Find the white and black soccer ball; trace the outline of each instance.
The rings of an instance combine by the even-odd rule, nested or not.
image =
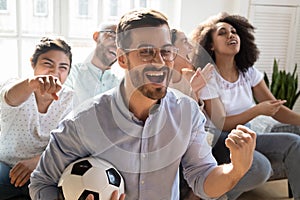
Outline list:
[[[118,190],[119,195],[124,193],[124,181],[121,175],[118,171],[113,165],[106,161],[93,157],[87,157],[75,161],[68,165],[64,171],[59,181],[58,185],[59,191],[59,200],[85,200],[89,194],[94,194],[94,200],[109,200],[113,191]]]

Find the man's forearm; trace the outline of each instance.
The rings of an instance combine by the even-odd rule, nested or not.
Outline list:
[[[207,176],[207,177],[204,183],[204,190],[207,196],[214,198],[219,197],[226,193],[234,187],[239,181],[243,176],[244,174],[238,172],[233,170],[232,164],[226,164],[218,166]]]

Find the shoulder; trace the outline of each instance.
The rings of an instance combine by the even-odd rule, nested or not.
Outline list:
[[[7,90],[9,90],[7,89],[13,86],[11,85],[15,85],[14,84],[21,79],[18,78],[11,78],[4,81],[1,81],[0,84],[0,90],[1,100],[4,101],[4,95],[6,91]]]
[[[167,96],[170,98],[175,98],[177,100],[184,99],[188,101],[190,100],[194,100],[193,99],[179,90],[174,88],[168,88],[168,91],[166,95]]]
[[[116,78],[116,79],[121,80],[122,80],[125,74],[125,70],[122,68],[120,66],[116,61],[111,67],[110,71],[112,75],[113,74]]]
[[[75,63],[77,64],[73,64],[70,71],[70,75],[75,74],[81,73],[80,72],[85,70],[87,69],[87,65],[84,63]]]
[[[246,73],[245,72],[245,77],[249,79],[248,80],[251,82],[251,86],[255,86],[260,82],[263,80],[264,76],[264,74],[257,69],[257,68],[253,66],[249,68],[248,69]]]
[[[251,66],[253,67],[249,67],[246,73],[247,74],[250,76],[253,76],[262,74],[262,72],[258,70],[255,66]]]
[[[199,124],[203,125],[206,121],[206,118],[204,114],[201,110],[197,102],[192,98],[186,95],[175,89],[171,88],[167,90],[169,91],[166,95],[166,99],[168,106],[167,106],[175,116],[178,116],[178,114],[186,120],[190,120],[194,127],[198,127]]]
[[[108,91],[97,95],[84,101],[74,108],[69,116],[69,117],[73,118],[75,117],[76,118],[80,116],[86,116],[90,114],[90,113],[94,113],[95,110],[103,109],[109,107],[110,107],[111,102],[114,94],[115,89],[112,89]]]
[[[192,108],[196,108],[199,109],[198,106],[197,102],[191,97],[186,95],[180,91],[174,88],[168,88],[168,91],[166,95],[167,100],[171,103],[176,105],[180,105],[187,108],[188,107]]]
[[[81,70],[85,70],[87,68],[87,64],[85,63],[77,63],[73,65],[72,68],[72,69]]]
[[[63,85],[62,89],[61,90],[60,92],[59,90],[59,96],[63,99],[67,98],[71,100],[74,96],[75,94],[74,90],[68,86],[67,85]]]
[[[0,82],[0,89],[1,89],[7,86],[7,85],[11,85],[20,80],[22,79],[19,78],[10,78],[6,80]]]

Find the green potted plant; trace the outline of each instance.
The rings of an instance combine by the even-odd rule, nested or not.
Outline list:
[[[297,63],[296,63],[294,68],[293,73],[287,72],[284,70],[279,70],[278,67],[278,62],[275,58],[273,64],[273,71],[272,75],[271,86],[267,75],[264,71],[264,79],[267,85],[272,93],[276,98],[277,99],[287,100],[287,101],[285,105],[291,109],[293,109],[293,107],[300,94],[300,92],[298,89],[298,80],[297,67]]]

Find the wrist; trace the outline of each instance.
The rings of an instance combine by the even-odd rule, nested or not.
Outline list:
[[[256,105],[249,110],[251,114],[252,113],[254,116],[252,117],[256,117],[260,115],[261,114],[260,109],[258,105],[259,104]]]
[[[233,182],[238,181],[243,177],[245,173],[241,172],[240,170],[236,169],[232,163],[228,163],[230,164],[224,164],[224,173],[228,175]]]

